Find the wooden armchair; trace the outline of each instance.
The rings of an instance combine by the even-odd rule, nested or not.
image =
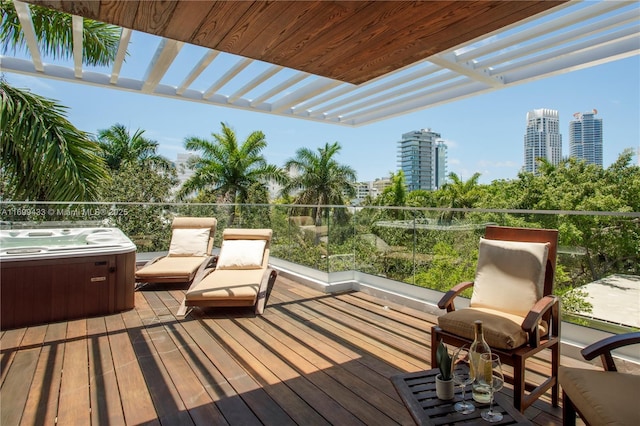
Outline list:
[[[514,406],[522,412],[550,388],[553,406],[558,406],[559,388],[557,379],[560,355],[560,301],[553,293],[558,237],[558,230],[519,228],[488,226],[481,241],[475,280],[459,284],[445,294],[438,304],[441,309],[446,309],[447,313],[438,318],[438,324],[431,329],[432,365],[436,365],[435,349],[440,340],[455,346],[470,344],[474,338],[474,320],[483,320],[484,336],[492,351],[499,355],[502,363],[513,367],[513,376],[504,378],[514,386]],[[545,349],[551,349],[551,371],[540,385],[526,382],[526,360]],[[454,298],[470,286],[474,289],[469,308],[455,310]]]
[[[640,412],[637,404],[638,400],[637,393],[640,388],[640,375],[629,374],[618,372],[611,351],[620,347],[635,344],[640,344],[640,332],[623,334],[611,336],[584,348],[581,352],[585,360],[591,360],[599,356],[605,370],[591,370],[561,366],[559,372],[559,382],[563,390],[563,425],[576,425],[576,412],[587,425],[602,425],[606,424],[627,425],[636,425],[640,423]]]

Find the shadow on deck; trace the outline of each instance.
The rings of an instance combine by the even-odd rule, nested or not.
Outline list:
[[[183,321],[175,318],[185,287],[150,285],[135,294],[136,309],[119,314],[4,331],[1,335],[1,425],[36,424],[84,425],[151,424],[171,425],[208,424],[252,425],[323,424],[411,425],[413,421],[388,378],[397,374],[429,369],[430,332],[435,316],[388,302],[360,292],[327,295],[279,276],[264,315],[257,317],[245,310],[229,309],[195,310]],[[561,424],[561,409],[550,407],[549,396],[544,396],[524,413],[537,425]],[[539,359],[540,368],[548,368],[547,360]],[[575,365],[579,361],[567,359],[568,364]]]

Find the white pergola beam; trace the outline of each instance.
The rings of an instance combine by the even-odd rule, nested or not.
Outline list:
[[[546,37],[534,43],[524,44],[517,48],[508,50],[503,53],[488,57],[485,59],[475,62],[475,65],[480,68],[486,68],[504,63],[542,51],[580,39],[586,38],[602,32],[607,31],[632,23],[638,19],[631,14],[627,14],[621,13],[590,25],[576,28],[572,30],[558,34],[554,36]]]
[[[358,126],[511,86],[640,54],[640,3],[631,1],[569,2],[461,45],[379,77],[360,85],[355,85],[273,65],[257,67],[255,73],[243,72],[254,60],[230,55],[236,61],[220,70],[221,76],[206,90],[189,88],[219,55],[218,51],[208,50],[191,70],[183,64],[187,76],[180,85],[169,82],[165,75],[178,56],[182,43],[170,40],[162,40],[142,79],[121,77],[121,71],[133,31],[123,28],[115,60],[110,73],[83,70],[82,17],[72,17],[73,64],[61,60],[62,65],[44,64],[40,53],[29,7],[26,3],[14,1],[28,51],[12,57],[0,55],[1,71],[48,78],[196,102],[349,126]],[[219,92],[222,87],[234,86],[227,97]],[[256,92],[255,99],[246,99],[247,94]],[[130,58],[135,66],[136,58]]]
[[[22,28],[25,41],[28,49],[31,55],[33,65],[36,71],[43,72],[44,68],[40,52],[38,46],[35,31],[31,17],[30,9],[27,4],[19,1],[14,1],[14,5]]]
[[[313,98],[319,94],[336,87],[343,83],[340,81],[327,79],[325,78],[321,78],[308,84],[304,87],[292,93],[273,103],[272,108],[272,112],[281,112],[296,105],[302,101]]]
[[[452,84],[448,87],[441,90],[434,91],[424,94],[417,94],[413,96],[408,96],[397,102],[390,103],[384,108],[379,108],[364,112],[351,116],[343,117],[342,122],[346,121],[353,126],[357,126],[393,117],[424,109],[425,105],[432,107],[473,96],[484,92],[496,90],[495,88],[489,87],[479,82],[467,79],[459,84]]]
[[[442,55],[435,55],[429,58],[429,61],[439,66],[453,71],[459,74],[464,75],[476,81],[495,87],[500,87],[504,85],[504,82],[501,77],[492,75],[489,69],[485,68],[475,68],[473,62],[458,62],[456,55],[453,53]]]
[[[178,54],[184,43],[177,41],[163,38],[158,47],[143,79],[144,82],[141,91],[144,93],[151,93],[160,82],[162,78]]]
[[[389,99],[396,99],[404,95],[418,92],[425,87],[437,87],[441,84],[457,77],[456,73],[449,71],[433,77],[426,81],[420,81],[408,86],[404,86],[399,89],[389,93],[384,93],[378,96],[371,98],[365,98],[361,100],[361,102],[349,105],[349,107],[342,110],[335,111],[325,116],[328,118],[336,118],[348,114],[349,110],[354,111],[362,110],[364,108],[370,107],[388,102]]]
[[[206,99],[212,96],[222,87],[226,84],[248,66],[254,61],[248,58],[244,58],[240,60],[231,68],[217,81],[206,90],[203,96]]]
[[[127,51],[131,36],[132,32],[131,30],[126,28],[122,28],[118,48],[112,69],[110,80],[110,84],[116,84],[118,80],[121,70],[123,64],[126,57]]]
[[[425,77],[443,69],[434,65],[430,65],[425,68],[420,69],[400,77],[386,81],[377,80],[355,87],[359,90],[353,90],[353,95],[339,100],[322,108],[323,111],[331,111],[341,107],[347,105],[357,102],[365,98],[388,90]],[[315,112],[313,115],[320,116],[322,113]]]
[[[183,81],[178,87],[176,93],[181,96],[196,79],[213,61],[219,54],[221,52],[213,50],[209,50],[200,60]]]
[[[457,60],[462,62],[481,57],[542,36],[553,32],[604,14],[629,5],[631,2],[619,1],[603,1],[574,12],[535,26],[529,29],[519,31],[510,36],[495,40],[492,39],[490,43],[470,49],[457,55]]]
[[[264,71],[234,93],[229,96],[229,102],[232,103],[239,99],[242,96],[252,90],[272,77],[284,68],[281,66],[272,66]]]
[[[307,73],[301,72],[296,72],[293,76],[276,86],[261,95],[250,102],[250,107],[256,107],[262,104],[266,100],[296,84],[302,81],[311,75]]]
[[[529,63],[511,71],[505,75],[505,79],[510,83],[520,83],[539,79],[572,71],[574,71],[628,57],[640,55],[640,38],[636,36],[599,45],[591,48],[578,51],[567,50],[566,53],[559,57],[549,54],[543,56],[541,60]]]
[[[72,30],[73,48],[74,70],[74,74],[76,78],[82,78],[83,64],[83,18],[79,16],[73,15],[72,18]]]

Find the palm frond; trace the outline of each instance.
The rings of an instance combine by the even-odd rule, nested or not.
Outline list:
[[[72,17],[68,14],[43,7],[30,5],[30,11],[35,33],[42,53],[56,58],[68,59],[72,57],[73,53]],[[83,63],[88,65],[101,66],[107,66],[113,63],[118,47],[121,31],[119,27],[84,18],[83,23]],[[2,11],[2,20],[0,20],[0,38],[6,41],[5,49],[20,50],[26,51],[26,44],[19,19],[12,1],[2,0],[0,7]]]
[[[65,108],[51,100],[12,87],[0,80],[0,97],[2,101],[0,112],[0,122],[3,130],[0,136],[1,157],[5,175],[15,199],[54,201],[97,200],[101,183],[108,178],[104,162],[98,154],[99,148],[96,142],[92,141],[88,134],[77,129],[65,118]]]

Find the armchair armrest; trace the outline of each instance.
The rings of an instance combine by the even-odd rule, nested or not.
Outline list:
[[[581,350],[581,353],[586,360],[591,360],[597,356],[601,357],[604,369],[607,371],[617,371],[611,352],[613,350],[620,347],[640,343],[640,332],[636,332],[632,333],[629,333],[611,336],[594,343]]]
[[[538,331],[538,326],[545,313],[551,309],[553,316],[552,321],[559,321],[559,318],[555,318],[559,309],[559,303],[560,299],[556,296],[548,295],[543,297],[534,305],[525,318],[521,326],[524,331],[529,335],[529,344],[533,347],[538,347],[540,344],[540,337]],[[550,329],[548,334],[552,334]],[[553,324],[549,324],[550,328]]]
[[[475,284],[472,282],[463,282],[456,285],[444,295],[438,303],[438,306],[441,310],[446,308],[447,312],[455,311],[454,298],[468,288],[473,286]]]

